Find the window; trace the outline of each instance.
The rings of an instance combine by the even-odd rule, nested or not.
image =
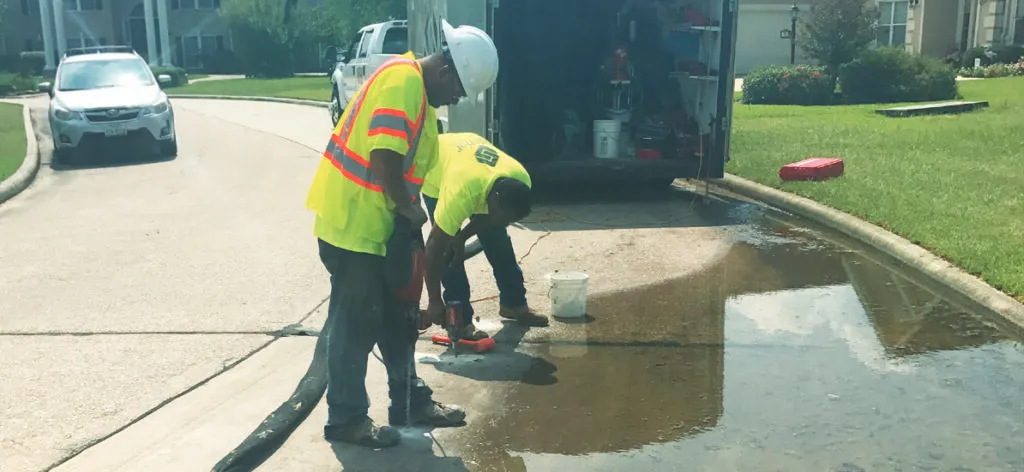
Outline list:
[[[359,46],[362,36],[361,34],[357,34],[351,42],[348,47],[345,51],[344,55],[345,57],[345,61],[350,61],[355,58],[357,49]]]
[[[58,80],[58,90],[64,91],[127,86],[150,86],[154,84],[153,77],[147,64],[142,59],[134,58],[132,59],[94,60],[63,63]]]
[[[64,8],[68,11],[99,11],[103,9],[103,5],[102,0],[64,0]]]
[[[878,45],[898,47],[905,45],[906,35],[906,23],[908,12],[908,1],[900,1],[879,1],[878,4],[880,12],[880,17],[876,31],[876,41]]]
[[[84,34],[78,34],[80,35],[67,38],[67,48],[73,48],[90,47],[103,46],[107,45],[105,37],[94,38],[85,36]]]
[[[392,27],[387,30],[383,39],[382,52],[384,54],[394,54],[398,55],[403,54],[409,51],[408,44],[407,28],[403,27]]]
[[[220,0],[171,0],[170,8],[176,10],[212,10],[220,8]]]
[[[221,35],[203,35],[199,35],[185,36],[179,37],[181,54],[179,57],[179,62],[183,68],[190,69],[195,69],[203,67],[202,59],[204,55],[220,52],[225,50],[225,38]]]
[[[357,58],[363,58],[367,56],[370,41],[373,31],[369,31],[364,34],[360,43],[358,51]]]
[[[21,11],[24,16],[39,16],[39,2],[34,0],[21,0]]]
[[[1024,46],[1024,0],[1017,0],[1014,19],[1012,28],[1014,33],[1012,43],[1015,45],[1020,45]]]

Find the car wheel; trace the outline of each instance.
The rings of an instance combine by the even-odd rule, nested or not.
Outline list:
[[[161,157],[170,158],[176,157],[178,152],[178,148],[176,138],[169,141],[162,141],[160,144],[160,153]]]
[[[343,110],[340,103],[340,99],[336,88],[332,88],[332,93],[331,102],[329,106],[329,109],[333,125],[336,126],[340,120]]]
[[[52,157],[52,164],[63,166],[68,166],[72,164],[73,158],[73,150],[64,148],[64,149],[54,146]]]

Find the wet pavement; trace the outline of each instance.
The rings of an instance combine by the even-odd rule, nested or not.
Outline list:
[[[375,452],[334,445],[332,467],[316,467],[287,445],[263,470],[274,470],[291,463],[298,470],[342,470],[513,471],[1024,471],[1024,346],[1018,333],[983,315],[966,312],[908,278],[872,261],[865,254],[821,239],[817,231],[788,226],[745,203],[726,203],[719,228],[734,242],[724,256],[700,272],[638,288],[590,296],[587,319],[576,322],[555,321],[550,328],[528,330],[504,323],[496,334],[497,350],[483,355],[454,354],[420,343],[420,374],[439,389],[438,398],[467,405],[471,415],[466,427],[434,431],[432,440],[407,430],[406,442],[397,450]],[[322,408],[310,417],[314,433],[323,422]],[[333,447],[308,433],[320,449]],[[549,213],[572,212],[555,206]]]
[[[769,226],[761,229],[768,236],[737,244],[716,266],[694,276],[590,300],[590,323],[563,326],[521,349],[537,356],[507,399],[504,418],[467,435],[481,438],[463,456],[469,460],[479,455],[478,470],[517,470],[486,457],[486,451],[515,451],[525,470],[895,470],[1024,470],[1024,349],[984,318],[960,312],[938,297],[857,254],[817,241],[812,235]]]

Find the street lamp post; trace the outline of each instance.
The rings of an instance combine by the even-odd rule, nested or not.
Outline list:
[[[790,41],[791,43],[791,52],[790,56],[791,64],[795,64],[796,45],[797,25],[797,21],[799,13],[799,8],[795,1],[790,9],[791,15]]]
[[[800,8],[797,4],[797,0],[793,0],[793,5],[790,9],[790,63],[797,63],[797,17],[800,16]]]

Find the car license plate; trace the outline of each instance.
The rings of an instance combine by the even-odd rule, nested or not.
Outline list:
[[[104,130],[105,136],[109,137],[124,136],[127,134],[127,128],[123,126],[111,126]]]

